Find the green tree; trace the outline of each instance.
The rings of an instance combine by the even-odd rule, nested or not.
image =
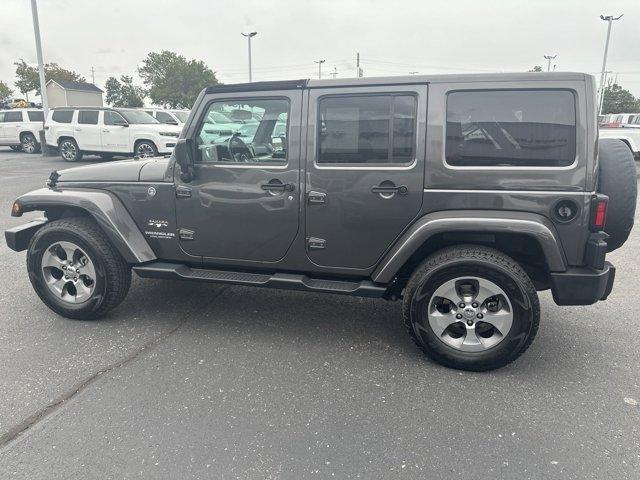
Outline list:
[[[0,102],[7,101],[11,96],[13,92],[5,82],[1,81],[0,82]]]
[[[541,66],[537,65],[533,67],[529,72],[541,72],[543,71]]]
[[[13,62],[16,67],[16,79],[15,84],[19,91],[25,95],[29,92],[35,90],[38,95],[40,94],[39,72],[37,68],[29,65],[21,58],[19,62]],[[46,82],[51,79],[72,81],[85,82],[85,78],[75,72],[61,67],[56,63],[50,63],[44,65]]]
[[[605,87],[602,114],[612,114],[630,112],[635,112],[640,110],[640,99],[636,99],[633,94],[616,83],[612,83]]]
[[[136,108],[144,106],[144,99],[146,92],[144,88],[133,85],[133,80],[131,76],[122,75],[119,80],[114,77],[109,77],[105,83],[106,95],[106,102],[115,107],[123,107]]]
[[[164,105],[174,108],[191,108],[197,96],[202,89],[210,85],[220,84],[214,73],[204,62],[193,59],[187,60],[184,56],[168,51],[150,53],[143,61],[142,65],[138,70],[141,78],[148,89],[148,94],[153,103],[157,105]]]

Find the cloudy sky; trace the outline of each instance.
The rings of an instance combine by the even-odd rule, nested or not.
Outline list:
[[[90,81],[93,66],[97,85],[102,86],[108,76],[135,75],[137,66],[150,51],[171,50],[206,62],[224,83],[247,81],[247,53],[242,31],[258,31],[253,43],[254,80],[297,78],[317,78],[317,66],[313,60],[324,59],[323,75],[336,71],[339,77],[354,77],[356,51],[360,53],[365,76],[467,72],[525,71],[536,65],[546,66],[543,54],[556,54],[556,70],[598,73],[601,67],[607,24],[599,19],[600,14],[626,15],[614,25],[607,69],[618,75],[618,82],[640,97],[640,0],[236,0],[232,1],[202,0],[38,0],[45,61],[57,63],[82,74]],[[0,79],[13,85],[15,69],[12,63],[21,57],[31,64],[36,60],[29,0],[0,0]]]

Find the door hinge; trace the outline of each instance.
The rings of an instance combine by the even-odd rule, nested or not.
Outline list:
[[[311,204],[324,204],[326,201],[326,193],[314,191],[310,191],[308,194],[308,203]]]
[[[321,238],[313,237],[308,237],[307,240],[308,247],[310,250],[314,250],[325,249],[326,244],[326,240]]]
[[[181,198],[190,198],[192,195],[192,189],[188,187],[184,186],[179,186],[177,187],[176,188],[176,197]]]
[[[195,232],[191,230],[187,229],[180,229],[179,232],[179,236],[180,240],[194,240],[194,236]]]

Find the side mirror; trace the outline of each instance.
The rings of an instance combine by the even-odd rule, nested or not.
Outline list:
[[[118,126],[125,127],[129,127],[129,123],[117,120],[113,122],[113,125]]]
[[[180,167],[181,172],[180,176],[183,181],[188,182],[194,178],[193,139],[179,139],[176,144],[174,151],[176,162]]]
[[[178,121],[172,120],[170,121],[165,122],[166,124],[175,125],[179,125]]]

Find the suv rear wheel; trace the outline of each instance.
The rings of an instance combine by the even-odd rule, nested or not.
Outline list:
[[[37,231],[30,243],[27,255],[27,266],[30,280],[37,294],[50,309],[59,314],[68,318],[88,320],[96,319],[119,304],[125,297],[129,289],[131,278],[131,269],[118,252],[110,243],[92,219],[80,217],[57,220],[47,224]]]
[[[23,152],[30,153],[36,153],[40,152],[40,145],[37,140],[35,136],[31,133],[27,132],[27,133],[22,134],[20,138],[21,142],[21,148]]]
[[[61,156],[65,161],[71,162],[75,162],[81,160],[83,155],[82,151],[79,148],[75,140],[71,138],[64,138],[59,143],[59,148]]]
[[[427,356],[445,366],[464,370],[481,371],[502,367],[519,357],[531,344],[537,332],[540,314],[539,301],[535,288],[524,270],[512,259],[499,251],[485,247],[469,245],[450,247],[442,250],[429,257],[416,269],[406,287],[403,304],[403,313],[406,327],[414,340]]]

